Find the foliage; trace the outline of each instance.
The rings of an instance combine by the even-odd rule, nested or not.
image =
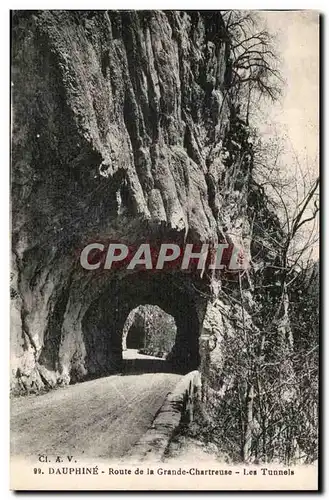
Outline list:
[[[229,454],[232,460],[258,463],[271,462],[289,463],[302,462],[311,463],[317,459],[318,396],[318,325],[319,307],[318,284],[318,264],[309,260],[310,248],[317,242],[316,223],[318,212],[318,193],[319,179],[306,179],[296,158],[295,170],[291,165],[282,165],[282,151],[280,141],[265,142],[249,122],[249,116],[257,95],[275,100],[280,93],[279,83],[281,78],[277,68],[278,59],[273,48],[273,41],[267,30],[259,30],[254,14],[249,12],[225,11],[223,15],[229,42],[229,64],[226,82],[231,113],[230,122],[223,145],[223,162],[225,166],[224,197],[235,190],[243,192],[247,198],[246,215],[250,222],[251,268],[239,277],[239,282],[223,282],[221,293],[222,300],[230,307],[228,321],[234,328],[234,334],[223,333],[222,357],[225,361],[220,373],[212,372],[209,376],[209,386],[206,424],[201,432],[205,440],[211,438],[219,448]],[[298,194],[294,197],[290,196],[292,188]],[[292,169],[294,176],[284,175]]]

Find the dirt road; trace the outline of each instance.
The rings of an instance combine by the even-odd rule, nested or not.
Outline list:
[[[161,372],[161,359],[155,373],[144,373],[117,375],[81,383],[56,390],[43,395],[14,398],[11,403],[11,451],[13,455],[21,455],[35,457],[40,454],[57,455],[71,455],[98,458],[123,457],[149,427],[156,413],[162,404],[166,395],[171,391],[181,376],[176,374]],[[157,360],[147,356],[139,356],[139,363],[143,359],[152,367]],[[127,359],[132,359],[128,352]]]

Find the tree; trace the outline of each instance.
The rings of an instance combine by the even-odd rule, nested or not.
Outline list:
[[[248,273],[242,272],[236,281],[222,280],[220,297],[225,306],[217,305],[223,316],[225,340],[222,347],[223,366],[220,373],[209,370],[210,386],[215,387],[208,402],[209,420],[202,431],[207,440],[210,435],[222,452],[235,461],[262,462],[277,461],[288,464],[298,460],[313,462],[317,455],[317,344],[316,320],[318,313],[318,302],[315,294],[306,306],[299,298],[301,294],[307,296],[312,251],[317,241],[318,200],[319,178],[313,178],[295,155],[291,155],[287,164],[285,154],[286,142],[276,136],[266,142],[250,121],[256,100],[267,98],[273,101],[279,97],[282,79],[278,70],[278,58],[274,49],[274,40],[265,29],[260,29],[254,12],[228,11],[222,13],[227,36],[228,59],[224,98],[230,103],[230,122],[221,149],[225,175],[221,180],[223,201],[228,207],[235,192],[247,197],[247,215],[250,224],[251,266]]]
[[[250,112],[254,98],[261,96],[267,97],[274,101],[280,96],[282,79],[278,67],[278,57],[274,48],[274,39],[266,29],[259,29],[259,21],[256,13],[249,11],[247,12],[235,10],[237,11],[224,11],[222,15],[227,35],[227,40],[229,51],[228,66],[226,76],[226,88],[230,91],[231,98],[238,95],[240,100],[244,99],[245,119],[248,125]]]
[[[227,167],[239,165],[239,174],[246,168],[240,159],[250,154],[248,182],[240,183],[248,192],[248,213],[251,229],[251,267],[248,280],[245,272],[241,273],[237,282],[222,282],[221,298],[231,308],[221,312],[228,317],[228,329],[234,324],[234,335],[226,337],[223,347],[224,366],[220,375],[212,374],[212,385],[222,389],[213,395],[209,406],[212,418],[206,432],[214,435],[217,444],[235,460],[262,462],[277,461],[288,464],[298,460],[313,462],[317,456],[317,344],[316,320],[318,313],[318,302],[315,294],[306,309],[299,297],[307,293],[309,286],[310,248],[317,240],[316,222],[318,215],[318,178],[307,181],[303,169],[298,165],[292,169],[293,175],[285,175],[289,169],[282,164],[280,142],[264,149],[264,144],[257,140],[257,134],[242,120],[238,120],[239,128],[235,128],[234,143],[227,157]],[[236,188],[238,177],[230,175],[231,189]],[[303,331],[304,341],[296,341]],[[307,317],[311,318],[312,327],[307,321]],[[232,140],[232,131],[228,143]]]

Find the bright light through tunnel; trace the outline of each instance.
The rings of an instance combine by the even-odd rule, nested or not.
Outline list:
[[[175,343],[175,339],[177,331],[175,320],[171,315],[162,310],[159,306],[150,304],[141,305],[133,309],[129,314],[127,318],[123,329],[122,340],[123,357],[125,358],[125,351],[136,351],[140,354],[153,356],[165,359],[172,350]]]

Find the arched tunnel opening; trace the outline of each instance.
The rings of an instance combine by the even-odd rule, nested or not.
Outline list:
[[[148,273],[144,271],[112,280],[97,299],[91,304],[82,321],[82,330],[86,351],[85,365],[88,375],[93,378],[118,373],[125,373],[127,366],[128,350],[133,350],[139,355],[156,357],[164,363],[153,363],[154,371],[172,371],[178,373],[186,373],[199,367],[199,321],[194,297],[185,286],[184,279],[169,273]],[[140,370],[145,366],[145,371],[152,371],[152,364],[139,362]],[[146,320],[142,326],[142,319]]]
[[[145,304],[134,308],[129,314],[125,322],[122,334],[123,368],[125,373],[134,372],[138,372],[171,371],[170,357],[174,347],[176,339],[177,329],[175,321],[173,317],[158,306],[150,304]]]
[[[130,311],[125,323],[122,334],[122,347],[123,351],[130,350],[137,350],[142,354],[156,356],[162,358],[168,355],[174,347],[177,328],[174,318],[158,306],[150,304],[145,304],[137,307]]]

